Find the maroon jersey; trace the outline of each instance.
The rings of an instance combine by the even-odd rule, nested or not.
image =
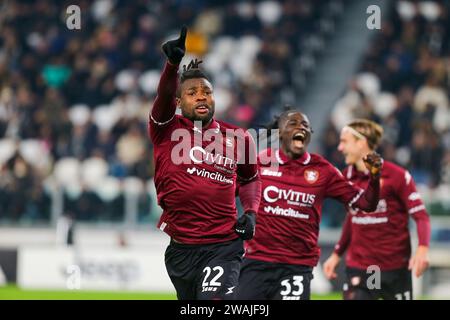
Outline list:
[[[419,244],[428,246],[430,235],[429,217],[419,194],[416,189],[413,179],[409,172],[391,162],[385,161],[383,167],[380,185],[380,198],[376,211],[369,213],[356,209],[349,209],[344,225],[341,238],[335,248],[335,252],[341,256],[347,248],[346,262],[347,266],[360,269],[365,269],[371,265],[377,265],[384,271],[404,268],[408,266],[411,250],[409,227],[409,216],[416,220],[418,228]],[[344,176],[356,185],[363,187],[368,184],[368,173],[358,172],[355,167],[349,166],[343,172]]]
[[[166,64],[159,84],[157,97],[150,115],[149,124],[149,135],[154,145],[155,175],[154,179],[159,203],[164,211],[157,226],[178,242],[189,244],[202,244],[222,242],[235,239],[239,236],[234,231],[237,215],[235,202],[236,178],[245,181],[259,180],[256,161],[241,163],[241,157],[253,152],[256,160],[256,153],[254,143],[250,135],[241,129],[241,135],[230,138],[230,131],[238,128],[220,121],[213,120],[207,128],[197,129],[191,120],[175,114],[176,105],[175,98],[177,83],[177,66]],[[244,210],[257,210],[260,192],[259,185],[248,194],[257,191],[253,197],[240,197],[248,200],[243,202]],[[246,147],[243,154],[238,147],[240,139],[244,140]],[[212,141],[216,147],[211,149]]]
[[[351,206],[359,206],[373,209],[378,201],[378,180],[374,180],[370,185],[370,190],[365,191],[355,187],[345,179],[339,171],[320,155],[305,153],[297,160],[290,159],[280,150],[266,150],[270,157],[274,157],[278,163],[278,168],[260,163],[260,174],[262,182],[262,195],[257,217],[255,237],[246,243],[246,258],[271,262],[313,266],[317,264],[320,254],[318,243],[319,228],[323,201],[327,197],[331,197]]]

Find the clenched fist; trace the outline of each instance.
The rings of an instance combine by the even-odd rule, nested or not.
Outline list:
[[[251,211],[245,213],[240,217],[235,225],[235,232],[239,235],[241,239],[245,240],[249,240],[252,239],[255,233],[255,228],[256,222],[255,213]]]
[[[374,152],[367,155],[363,158],[364,163],[366,167],[370,172],[371,176],[375,178],[379,178],[381,175],[382,168],[383,164],[383,160],[379,154],[375,152]]]

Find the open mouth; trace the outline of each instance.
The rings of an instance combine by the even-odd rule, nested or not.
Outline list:
[[[195,110],[199,113],[203,114],[204,113],[208,113],[209,111],[209,106],[206,104],[200,104],[195,107]]]
[[[296,133],[295,133],[292,138],[292,141],[295,147],[298,148],[303,148],[304,146],[304,141],[306,140],[306,136],[305,132],[301,131]]]

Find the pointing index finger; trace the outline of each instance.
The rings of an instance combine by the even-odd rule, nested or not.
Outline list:
[[[187,32],[187,28],[184,24],[180,32],[180,37],[179,39],[184,43],[186,38]]]

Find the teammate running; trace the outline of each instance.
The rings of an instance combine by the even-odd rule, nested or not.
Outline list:
[[[313,277],[311,272],[318,262],[320,253],[318,243],[319,227],[323,202],[326,197],[331,197],[339,200],[352,208],[359,208],[369,211],[374,210],[378,202],[379,186],[379,178],[382,167],[382,158],[376,153],[368,154],[363,160],[370,173],[366,189],[357,188],[347,181],[337,169],[321,156],[307,152],[307,147],[310,141],[312,130],[307,116],[296,110],[287,110],[276,119],[269,129],[279,128],[280,149],[269,149],[260,153],[260,161],[265,153],[278,167],[260,162],[260,172],[262,183],[262,197],[258,212],[255,237],[247,243],[245,259],[242,267],[237,299],[267,299],[302,300],[310,298],[310,282]]]
[[[415,271],[415,276],[420,277],[428,266],[428,249],[430,238],[430,224],[429,217],[410,173],[404,169],[390,162],[385,161],[381,181],[380,200],[375,211],[369,214],[363,211],[355,209],[348,212],[339,242],[335,247],[335,251],[324,264],[325,275],[330,279],[336,278],[335,269],[340,260],[340,256],[346,251],[346,268],[347,280],[344,286],[344,299],[355,300],[382,299],[412,299],[412,283],[411,270]],[[362,161],[363,157],[377,148],[381,140],[383,132],[382,127],[370,120],[358,119],[347,125],[341,132],[338,149],[345,157],[345,162],[349,165],[343,172],[344,176],[353,183],[361,187],[366,186],[369,180],[369,175]],[[408,225],[410,216],[414,219],[417,225],[418,245],[415,255],[411,258],[411,242]],[[374,280],[369,279],[374,271],[381,271],[379,284]]]

